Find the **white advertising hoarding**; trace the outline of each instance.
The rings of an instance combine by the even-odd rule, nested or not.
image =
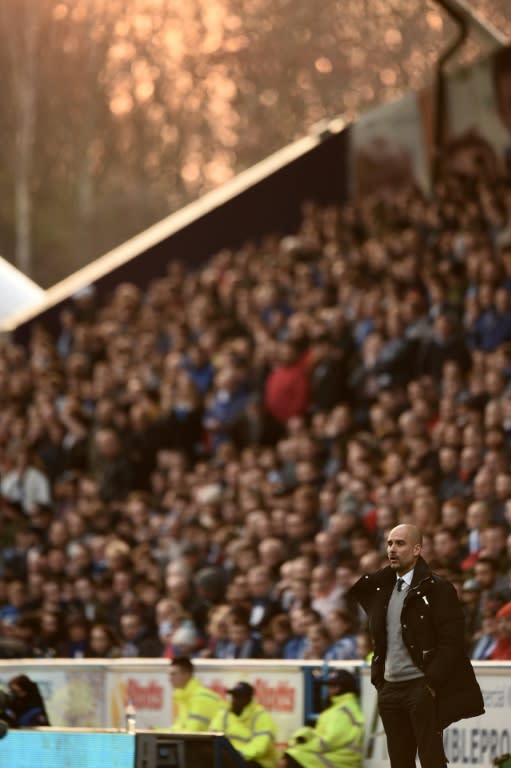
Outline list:
[[[459,721],[448,727],[444,733],[444,745],[450,768],[466,768],[470,765],[480,768],[490,768],[495,758],[511,752],[511,669],[509,665],[501,665],[486,662],[475,665],[477,677],[483,694],[485,705],[485,714],[478,717]],[[376,692],[369,679],[370,673],[368,668],[362,672],[362,706],[366,719],[366,728],[364,752],[364,768],[390,768],[384,731],[377,710]]]

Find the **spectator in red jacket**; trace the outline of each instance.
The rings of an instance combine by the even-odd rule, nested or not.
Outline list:
[[[290,341],[283,341],[278,345],[277,362],[267,378],[265,386],[265,404],[269,412],[278,422],[287,423],[292,417],[304,414],[309,406],[310,398],[309,353],[300,354],[298,346]]]
[[[497,632],[498,640],[489,658],[492,660],[511,660],[511,601],[500,608],[497,614]]]

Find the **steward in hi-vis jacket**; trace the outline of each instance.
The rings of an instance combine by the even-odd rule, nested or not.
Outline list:
[[[354,676],[346,670],[333,670],[326,679],[329,693],[328,705],[319,716],[314,728],[310,727],[301,728],[294,733],[284,756],[286,765],[290,768],[298,765],[302,768],[359,768],[362,764],[362,752],[364,732],[364,719],[356,693],[357,685]]]
[[[170,673],[170,678],[173,690],[174,717],[171,727],[172,732],[185,731],[201,732],[210,730],[211,721],[218,711],[225,707],[225,701],[221,696],[198,681],[193,675],[193,664],[187,657],[177,657],[171,662]]]
[[[277,762],[276,738],[277,732],[276,726],[270,714],[260,705],[253,700],[254,688],[246,682],[238,682],[233,688],[227,691],[232,697],[232,705],[217,714],[211,724],[210,730],[223,732],[235,750],[239,752],[251,768],[276,768]]]

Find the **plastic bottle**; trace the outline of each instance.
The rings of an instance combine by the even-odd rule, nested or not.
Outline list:
[[[129,700],[125,708],[125,728],[128,733],[136,733],[136,710],[131,700]]]

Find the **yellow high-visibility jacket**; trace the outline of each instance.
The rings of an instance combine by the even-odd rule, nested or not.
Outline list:
[[[224,708],[226,704],[225,700],[218,694],[200,683],[196,678],[192,677],[183,688],[176,688],[173,692],[173,701],[177,712],[171,727],[171,731],[192,731],[196,732],[210,730],[210,722],[217,712]]]
[[[300,729],[293,734],[286,753],[293,757],[303,768],[360,768],[362,764],[362,754],[364,727],[364,718],[356,695],[351,692],[332,697],[332,704],[320,714],[314,728],[306,727]]]
[[[230,743],[247,761],[254,760],[264,768],[276,768],[278,755],[275,743],[276,741],[277,729],[272,717],[263,707],[252,700],[237,717],[228,707],[217,714],[211,724],[210,730],[223,731]]]

